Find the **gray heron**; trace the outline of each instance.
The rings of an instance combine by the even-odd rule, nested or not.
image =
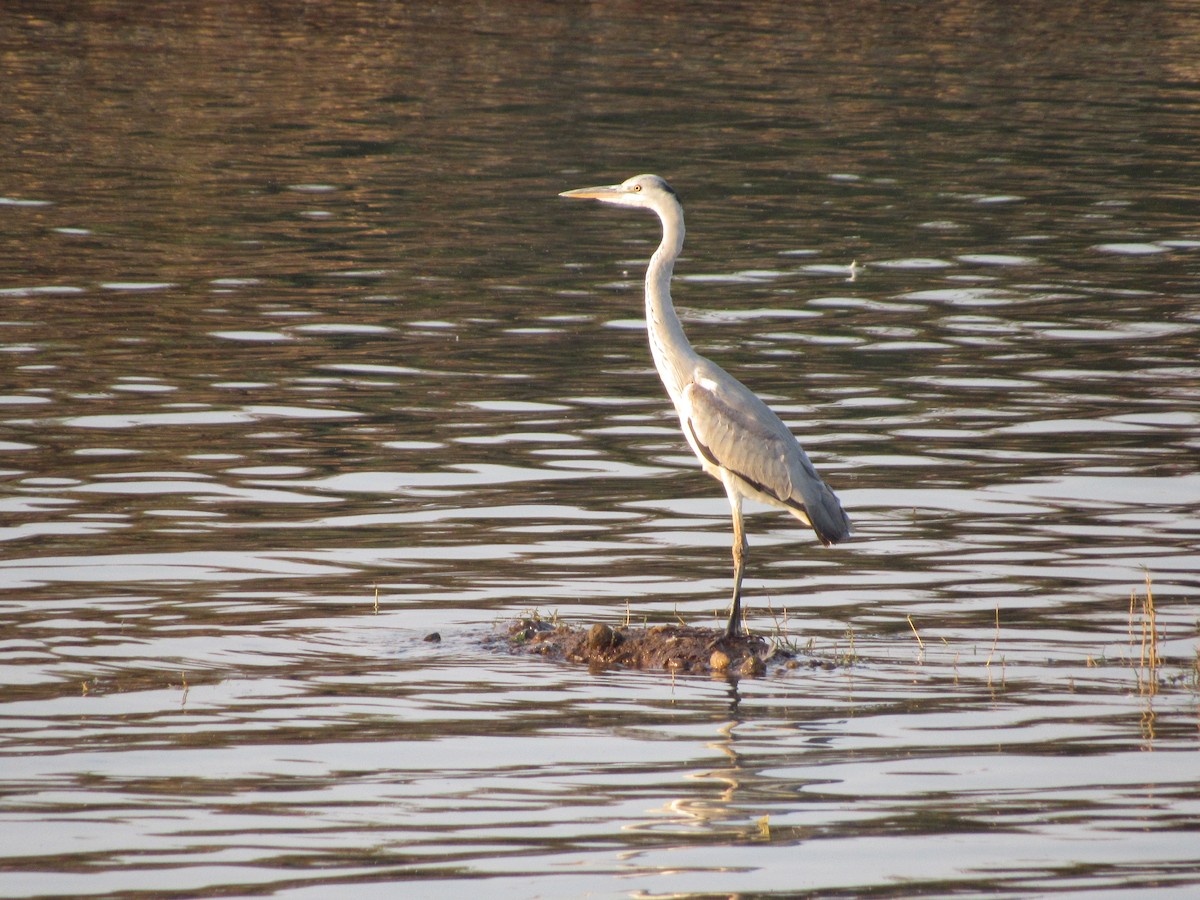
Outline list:
[[[650,259],[645,278],[645,311],[649,342],[655,366],[678,415],[684,437],[699,460],[702,469],[723,484],[732,510],[734,583],[726,637],[739,635],[741,623],[741,589],[747,549],[742,510],[743,497],[786,510],[812,529],[826,547],[850,536],[850,522],[834,492],[823,482],[801,445],[780,418],[755,394],[720,367],[696,352],[686,337],[670,297],[670,281],[685,238],[683,208],[673,188],[658,175],[637,175],[619,184],[570,190],[559,196],[575,199],[592,199],[613,205],[651,210],[661,219],[662,241]]]

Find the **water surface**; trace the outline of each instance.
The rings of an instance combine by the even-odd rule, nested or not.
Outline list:
[[[0,150],[0,511],[0,859],[3,897],[269,895],[460,896],[478,881],[498,897],[765,893],[864,896],[1191,893],[1200,881],[1197,626],[1200,585],[1200,230],[1196,223],[1200,45],[1189,4],[943,4],[928,11],[866,1],[842,6],[489,4],[431,10],[364,3],[163,12],[50,4],[0,13],[6,140]],[[738,681],[584,670],[490,650],[483,640],[516,615],[719,625],[730,584],[728,504],[687,452],[644,345],[639,279],[658,236],[652,218],[557,200],[557,192],[648,171],[669,177],[685,201],[690,232],[674,292],[693,342],[769,400],[796,432],[853,517],[857,539],[828,551],[778,512],[750,511],[749,625],[825,663]]]

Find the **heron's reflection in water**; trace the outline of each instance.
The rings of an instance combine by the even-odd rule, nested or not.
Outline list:
[[[726,835],[731,841],[771,840],[769,817],[765,811],[759,812],[749,809],[744,795],[747,785],[760,778],[758,765],[745,763],[738,749],[739,729],[747,724],[740,711],[742,698],[736,677],[728,680],[728,714],[715,726],[715,737],[705,745],[724,757],[724,764],[684,774],[684,778],[695,782],[696,788],[687,794],[670,800],[657,809],[650,810],[651,818],[631,823],[624,827],[625,831],[684,834],[701,828],[710,837],[715,832]],[[621,860],[635,859],[641,851],[636,850],[620,855]],[[794,829],[790,829],[793,838],[797,837]]]

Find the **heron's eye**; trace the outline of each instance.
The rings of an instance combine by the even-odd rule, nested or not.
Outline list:
[[[632,186],[631,190],[636,193],[637,192],[641,192],[642,188],[641,184],[636,184]]]

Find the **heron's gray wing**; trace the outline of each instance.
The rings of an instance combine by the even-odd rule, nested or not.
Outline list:
[[[701,453],[709,462],[732,472],[752,487],[784,504],[794,493],[791,472],[787,462],[786,445],[773,422],[774,414],[768,411],[769,419],[757,408],[758,402],[750,403],[742,397],[729,398],[714,382],[705,379],[689,383],[684,389],[686,423]]]
[[[835,495],[823,482],[802,448],[783,422],[753,393],[722,371],[727,383],[719,383],[707,377],[699,378],[688,384],[683,391],[685,422],[699,450],[709,462],[730,471],[752,488],[803,515],[824,544],[830,544],[845,539],[850,533],[849,521]]]

